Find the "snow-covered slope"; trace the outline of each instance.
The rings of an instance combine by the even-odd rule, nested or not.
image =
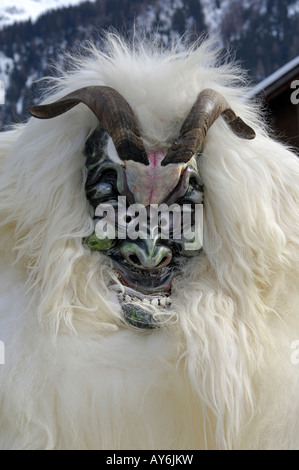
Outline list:
[[[5,102],[5,94],[10,85],[10,75],[13,69],[13,59],[6,57],[0,50],[0,104],[4,104]]]
[[[163,44],[168,44],[181,38],[185,33],[188,39],[194,39],[207,32],[216,34],[219,44],[233,52],[247,70],[255,83],[260,81],[291,60],[298,54],[298,36],[299,0],[0,0],[0,127],[12,122],[21,121],[28,117],[28,108],[39,95],[38,85],[33,82],[54,72],[48,64],[65,64],[64,52],[77,52],[86,41],[98,39],[100,46],[100,30],[109,26],[121,31],[128,31],[128,37],[132,34],[135,27],[150,35],[154,31]],[[34,28],[29,22],[23,23],[29,19],[34,23]],[[184,48],[183,41],[179,43]]]
[[[34,21],[42,14],[50,10],[79,4],[86,0],[0,0],[0,29],[5,26],[30,19]],[[96,0],[87,0],[89,1],[93,2]]]

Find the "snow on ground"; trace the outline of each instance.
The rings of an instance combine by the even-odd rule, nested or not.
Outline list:
[[[0,50],[0,104],[4,104],[5,100],[5,90],[8,89],[9,83],[10,78],[9,78],[14,66],[13,61],[13,59],[6,57]]]
[[[10,25],[16,22],[20,22],[25,21],[31,19],[33,22],[36,21],[39,16],[47,11],[64,7],[70,6],[77,5],[81,3],[86,0],[0,0],[0,28]],[[87,0],[91,2],[93,2],[96,0]]]

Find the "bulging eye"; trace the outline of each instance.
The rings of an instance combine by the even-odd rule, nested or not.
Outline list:
[[[189,186],[186,192],[177,202],[180,204],[193,204],[191,205],[197,204],[201,204],[203,201],[203,196],[204,194],[203,187],[194,188],[193,186],[189,185]]]
[[[103,181],[104,182],[101,182],[97,185],[95,187],[96,191],[99,196],[98,197],[101,195],[106,196],[104,195],[109,195],[112,193],[113,189],[113,185],[107,182]]]
[[[87,182],[86,187],[86,193],[90,203],[95,208],[101,203],[109,200],[113,200],[117,197],[118,193],[117,186],[117,175],[116,171],[112,169],[108,169],[98,176],[94,175],[95,182],[92,180]]]
[[[189,189],[193,189],[196,191],[200,192],[204,192],[204,188],[203,184],[198,175],[194,176],[191,176],[190,180],[189,181]]]
[[[105,181],[102,181],[92,187],[88,194],[89,198],[93,204],[93,205],[97,205],[100,202],[105,200],[113,194],[113,184]]]

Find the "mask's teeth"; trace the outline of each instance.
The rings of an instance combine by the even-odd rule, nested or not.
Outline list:
[[[127,303],[131,302],[136,303],[141,303],[145,305],[151,305],[155,307],[159,307],[163,308],[167,306],[171,305],[171,299],[168,297],[155,297],[151,299],[143,298],[141,299],[135,296],[136,297],[131,297],[130,295],[123,293],[119,293],[121,301]]]

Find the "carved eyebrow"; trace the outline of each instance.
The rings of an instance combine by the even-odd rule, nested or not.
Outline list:
[[[197,172],[192,168],[188,166],[184,169],[184,170],[178,183],[166,200],[167,204],[171,204],[175,202],[184,196],[189,188],[190,182],[193,178],[197,180],[201,185],[203,189],[203,185],[199,179],[199,176]]]

